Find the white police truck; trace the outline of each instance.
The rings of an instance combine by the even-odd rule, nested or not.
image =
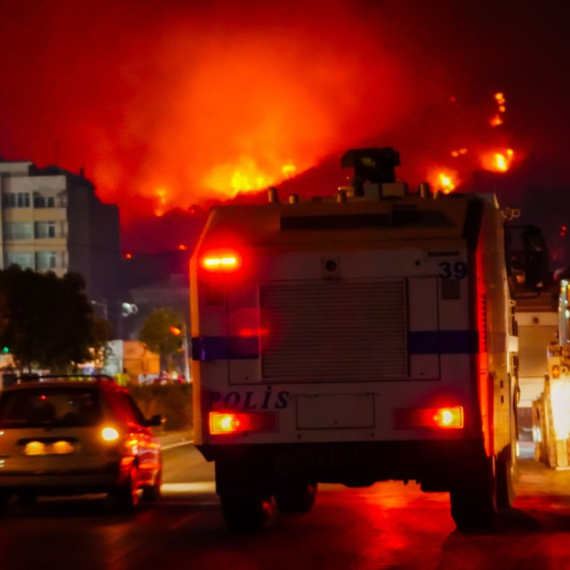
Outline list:
[[[207,460],[215,462],[217,491],[228,528],[256,528],[263,525],[273,499],[281,512],[307,512],[313,507],[318,483],[338,483],[363,487],[384,480],[416,481],[424,491],[450,492],[452,517],[461,531],[490,526],[497,507],[508,507],[514,497],[516,360],[517,341],[505,258],[504,215],[493,194],[435,194],[423,183],[414,194],[394,177],[400,155],[390,148],[348,150],[342,164],[355,170],[351,187],[339,189],[335,196],[301,201],[294,194],[281,203],[274,188],[269,190],[269,204],[214,207],[191,260],[192,373],[194,381],[195,443]]]

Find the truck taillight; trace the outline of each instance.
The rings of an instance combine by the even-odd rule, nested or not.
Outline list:
[[[201,257],[201,267],[207,271],[221,273],[230,273],[236,271],[240,268],[242,263],[241,256],[236,252],[232,250],[217,251],[209,252]]]
[[[209,418],[210,434],[217,435],[231,434],[249,432],[272,432],[277,430],[277,413],[271,412],[233,413],[211,412]]]
[[[394,424],[396,428],[463,428],[464,422],[463,407],[459,406],[454,407],[419,409],[403,409],[395,411]]]

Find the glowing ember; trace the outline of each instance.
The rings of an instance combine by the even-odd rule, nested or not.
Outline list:
[[[495,127],[502,125],[504,121],[501,115],[506,112],[506,100],[503,93],[498,92],[494,96],[498,106],[498,112],[490,121],[490,126]]]
[[[503,124],[503,120],[499,114],[497,114],[492,118],[490,122],[491,126],[495,127]]]
[[[487,170],[495,172],[505,172],[509,170],[512,165],[514,157],[514,151],[511,149],[507,149],[502,152],[491,152],[487,153],[482,156],[482,167]]]

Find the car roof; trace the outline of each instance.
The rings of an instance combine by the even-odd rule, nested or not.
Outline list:
[[[91,376],[85,375],[57,375],[56,374],[39,376],[29,375],[18,376],[16,384],[5,388],[4,392],[30,389],[33,388],[42,388],[47,389],[56,388],[64,386],[73,389],[83,389],[87,387],[106,390],[120,390],[121,388],[115,382],[111,376],[103,375],[95,375]]]

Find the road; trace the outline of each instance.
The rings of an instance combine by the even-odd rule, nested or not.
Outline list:
[[[221,570],[292,570],[361,570],[464,569],[468,570],[509,569],[544,570],[570,568],[570,471],[551,471],[529,459],[522,460],[519,494],[514,508],[500,515],[496,532],[472,536],[458,534],[449,515],[448,499],[445,494],[422,494],[415,484],[386,483],[363,489],[348,489],[339,485],[321,485],[315,507],[310,514],[301,516],[274,516],[268,528],[262,533],[231,534],[225,530],[214,491],[212,466],[204,462],[194,446],[186,445],[165,451],[165,498],[158,506],[141,508],[135,515],[123,516],[114,513],[110,505],[101,497],[62,500],[42,499],[34,506],[10,505],[0,524],[0,569],[5,570],[91,570],[99,569],[122,570]]]

